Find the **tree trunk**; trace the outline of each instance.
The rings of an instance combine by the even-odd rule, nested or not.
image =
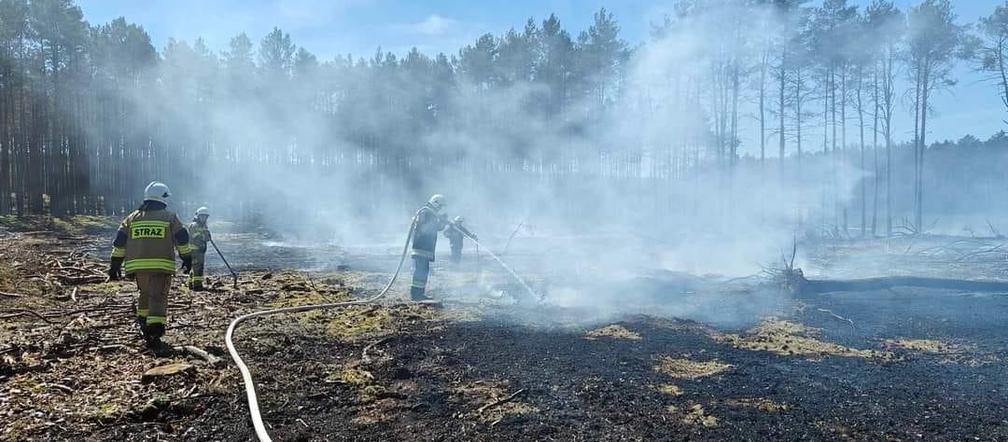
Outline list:
[[[767,57],[764,53],[760,71],[759,100],[758,107],[759,105],[760,143],[760,161],[761,165],[765,162],[766,140],[766,123],[765,108]]]
[[[914,135],[913,148],[914,152],[913,161],[914,172],[913,179],[913,198],[912,202],[914,213],[916,213],[916,206],[918,199],[919,189],[919,170],[920,141],[921,101],[922,92],[921,77],[922,71],[919,62],[914,73],[915,79],[914,118]],[[920,229],[919,224],[914,228]]]
[[[782,164],[785,158],[785,111],[786,67],[785,63],[786,57],[786,52],[783,52],[780,70],[779,87],[779,158]]]
[[[795,95],[796,113],[795,118],[796,128],[796,152],[799,165],[801,164],[802,158],[802,123],[803,125],[802,109],[801,72],[800,66],[795,68]],[[784,126],[782,116],[781,126],[782,134]]]
[[[866,171],[865,166],[865,145],[864,122],[864,113],[862,95],[863,83],[862,72],[862,67],[858,65],[857,77],[856,100],[856,104],[858,115],[860,150],[860,167],[862,171]],[[861,237],[867,236],[867,179],[862,179],[860,183],[861,193]]]
[[[923,197],[924,189],[923,180],[926,144],[927,113],[928,109],[929,93],[931,89],[930,68],[930,64],[926,62],[924,65],[923,84],[921,95],[921,106],[920,149],[920,153],[918,161],[918,184],[917,201],[915,215],[915,221],[922,234],[924,230],[923,219]]]
[[[873,127],[872,132],[873,136],[872,147],[873,145],[874,171],[873,202],[871,224],[871,233],[873,237],[877,236],[878,208],[880,177],[880,171],[878,153],[879,117],[880,108],[878,82],[878,62],[873,65],[872,88],[872,95],[874,108],[873,115]]]

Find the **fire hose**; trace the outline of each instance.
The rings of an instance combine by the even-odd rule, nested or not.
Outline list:
[[[239,369],[241,374],[247,397],[250,416],[252,420],[255,433],[259,441],[264,442],[272,441],[261,415],[254,383],[250,370],[239,354],[233,342],[233,334],[238,325],[250,319],[285,313],[293,313],[324,309],[337,308],[372,303],[384,297],[388,292],[400,274],[408,252],[410,243],[416,230],[418,217],[414,216],[400,259],[395,272],[381,291],[377,294],[369,298],[351,301],[286,307],[257,311],[237,317],[230,323],[226,331],[225,340],[226,346],[230,355]],[[535,298],[535,293],[516,273],[494,254],[487,249],[488,254],[500,264]],[[480,244],[469,234],[465,235],[476,244]]]

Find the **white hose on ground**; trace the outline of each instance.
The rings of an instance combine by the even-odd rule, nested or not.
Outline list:
[[[401,255],[399,263],[395,272],[386,285],[379,293],[372,297],[364,299],[344,302],[319,304],[288,307],[257,311],[237,317],[232,321],[227,329],[225,339],[226,346],[230,355],[240,370],[245,388],[248,401],[249,411],[257,438],[262,442],[268,442],[272,440],[267,431],[260,412],[253,378],[250,371],[238,353],[233,343],[233,333],[238,325],[249,319],[283,313],[292,313],[323,309],[343,307],[370,303],[378,300],[385,296],[398,277],[404,264],[412,237],[416,227],[416,218],[414,218]]]
[[[390,289],[400,274],[409,249],[410,242],[415,232],[417,221],[416,215],[411,225],[396,271],[382,290],[374,296],[366,299],[342,302],[286,307],[253,312],[235,318],[227,328],[225,339],[226,346],[230,355],[238,367],[242,376],[248,402],[250,416],[252,420],[255,433],[260,442],[268,442],[272,441],[267,431],[260,412],[254,381],[249,369],[235,348],[233,341],[233,333],[237,326],[250,319],[284,313],[292,313],[365,304],[376,301],[384,297]],[[538,295],[508,266],[496,255],[484,247],[488,254],[515,278],[528,292],[534,298]],[[478,246],[479,242],[469,234],[464,235]]]

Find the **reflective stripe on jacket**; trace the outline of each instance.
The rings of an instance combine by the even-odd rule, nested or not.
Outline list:
[[[190,254],[191,250],[188,233],[174,212],[164,209],[155,209],[151,210],[137,210],[132,213],[121,223],[113,247],[112,258],[124,258],[123,269],[127,275],[140,271],[151,271],[165,273],[175,273],[175,252],[182,256]]]
[[[190,244],[194,251],[197,251],[202,254],[206,253],[208,249],[208,244],[211,238],[210,232],[207,226],[194,221],[190,223],[187,227],[190,237]]]

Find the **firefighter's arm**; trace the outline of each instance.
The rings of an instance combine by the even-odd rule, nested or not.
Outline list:
[[[110,266],[108,273],[110,280],[117,280],[121,278],[121,269],[126,253],[126,247],[129,236],[129,228],[128,224],[129,218],[126,218],[120,225],[113,243],[113,247],[110,258]]]
[[[190,238],[189,233],[176,216],[171,223],[171,228],[173,232],[173,236],[175,243],[177,252],[182,261],[182,269],[184,273],[188,273],[191,269],[191,256],[192,248],[190,244]]]

